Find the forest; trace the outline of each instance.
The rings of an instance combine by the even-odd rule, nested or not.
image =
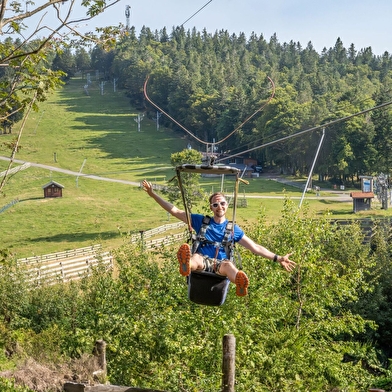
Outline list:
[[[390,102],[392,58],[387,51],[381,56],[373,55],[371,47],[356,50],[353,43],[347,49],[341,40],[337,39],[335,46],[317,53],[310,42],[304,48],[297,42],[280,43],[275,35],[268,40],[255,34],[248,38],[241,34],[237,36],[226,31],[217,31],[213,34],[179,27],[167,32],[165,28],[158,32],[144,27],[137,37],[133,27],[111,46],[97,45],[88,50],[82,46],[72,49],[68,46],[47,56],[51,71],[59,73],[63,80],[78,73],[95,75],[98,71],[102,81],[115,81],[128,97],[131,105],[153,118],[159,115],[163,125],[183,131],[188,129],[193,147],[202,150],[206,147],[198,141],[217,143],[219,153],[238,159],[249,156],[258,160],[261,165],[278,167],[282,173],[307,176],[324,128],[325,137],[315,169],[320,178],[356,182],[360,175],[390,174],[390,149],[392,126],[392,113],[388,104],[380,109],[371,109]],[[147,89],[149,97],[178,124],[159,112],[145,99],[142,87],[149,77]],[[19,119],[17,113],[3,121],[3,127]],[[0,69],[4,78],[9,78],[10,69]],[[10,48],[19,44],[8,39]]]
[[[241,34],[237,36],[226,31],[218,31],[213,34],[176,28],[169,33],[165,30],[153,32],[146,26],[137,37],[132,29],[109,51],[97,45],[88,53],[83,50],[72,54],[66,51],[55,59],[53,66],[70,74],[82,69],[83,60],[107,79],[116,79],[119,87],[125,90],[131,105],[145,112],[152,117],[157,116],[156,110],[147,102],[143,93],[143,86],[148,76],[147,94],[157,105],[191,133],[190,139],[195,148],[206,148],[196,140],[219,143],[219,152],[230,156],[243,157],[242,151],[255,158],[264,166],[274,166],[286,173],[296,175],[307,175],[321,136],[323,125],[332,123],[325,127],[325,138],[315,170],[320,178],[356,182],[360,175],[389,174],[391,165],[389,156],[392,127],[391,108],[387,105],[380,109],[368,110],[390,101],[392,59],[388,51],[381,56],[373,55],[371,47],[357,50],[352,43],[347,49],[339,38],[334,46],[317,54],[310,41],[305,48],[296,42],[280,43],[274,35],[268,40],[255,34],[248,38]],[[165,116],[160,119],[167,126],[182,129]],[[242,126],[240,125],[260,108],[259,112]],[[229,133],[238,128],[231,137]],[[312,132],[302,132],[315,128]],[[355,116],[363,111],[367,113]]]

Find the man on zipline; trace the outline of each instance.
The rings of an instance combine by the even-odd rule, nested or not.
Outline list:
[[[218,192],[211,195],[209,199],[210,204],[210,208],[213,214],[205,234],[207,244],[203,246],[199,246],[196,252],[192,255],[190,246],[186,243],[182,244],[177,253],[179,264],[180,274],[187,277],[191,271],[206,271],[213,272],[226,277],[236,285],[236,296],[243,296],[247,295],[249,280],[247,276],[244,272],[237,269],[233,262],[227,259],[226,252],[220,245],[225,235],[226,226],[228,221],[225,217],[228,205],[224,194]],[[280,263],[285,270],[292,271],[295,267],[296,263],[290,260],[291,253],[281,256],[275,254],[246,236],[244,232],[238,225],[234,225],[234,242],[237,242],[256,255],[261,256]],[[142,184],[143,188],[162,208],[175,217],[187,224],[186,212],[178,208],[155,193],[152,184],[144,179]],[[200,214],[191,214],[191,224],[193,229],[198,233],[202,226],[204,216]]]

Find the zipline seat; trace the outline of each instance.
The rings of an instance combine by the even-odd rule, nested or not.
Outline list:
[[[215,273],[204,271],[192,271],[188,278],[188,296],[189,300],[197,304],[211,306],[219,306],[223,304],[226,298],[227,293],[230,286],[230,282],[228,278],[223,276],[218,275]]]
[[[227,293],[230,286],[230,280],[226,277],[212,272],[202,271],[192,271],[187,278],[188,288],[188,296],[189,300],[200,305],[215,306],[219,306],[223,304],[226,298]],[[178,181],[187,215],[188,225],[190,229],[190,216],[186,206],[184,192],[181,179],[181,172],[194,173],[216,174],[221,175],[225,174],[230,175],[235,175],[235,188],[233,208],[233,226],[235,221],[235,215],[239,181],[248,184],[248,182],[240,178],[240,169],[231,166],[219,165],[204,165],[184,164],[176,167]],[[233,257],[229,259],[234,262]]]

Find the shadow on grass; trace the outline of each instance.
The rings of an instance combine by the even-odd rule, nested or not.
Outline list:
[[[39,197],[34,197],[19,199],[19,203],[28,201],[39,200],[43,200],[46,198],[43,196]]]
[[[348,215],[352,215],[353,217],[355,216],[352,210],[341,210],[337,211],[335,210],[330,212],[332,216],[336,216],[343,215],[347,216]]]
[[[83,81],[73,79],[60,93],[60,100],[54,105],[63,105],[65,109],[75,115],[75,124],[72,128],[77,132],[81,132],[89,135],[83,148],[87,150],[99,150],[105,153],[105,158],[118,159],[125,163],[146,163],[160,165],[163,159],[167,161],[172,153],[183,149],[186,145],[183,132],[177,132],[170,130],[157,132],[155,121],[146,117],[143,122],[139,133],[135,118],[138,113],[137,109],[130,106],[129,101],[124,95],[124,91],[115,93],[107,90],[104,97],[95,83],[91,88],[91,95],[86,97],[83,91]],[[72,89],[77,86],[77,90]]]
[[[319,201],[321,203],[327,205],[335,205],[337,203],[346,203],[349,201],[345,200],[340,200],[339,198],[333,199],[324,199],[320,198]],[[351,211],[352,213],[352,210]]]
[[[113,231],[108,231],[106,232],[95,232],[89,233],[85,232],[64,234],[58,234],[50,236],[43,236],[30,239],[29,241],[33,243],[46,242],[79,242],[77,243],[90,241],[92,242],[96,242],[110,240],[120,238],[120,233]]]

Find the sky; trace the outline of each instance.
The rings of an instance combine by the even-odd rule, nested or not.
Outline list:
[[[210,33],[223,29],[236,34],[244,32],[248,39],[252,32],[262,36],[268,41],[275,32],[280,43],[298,42],[305,48],[310,41],[319,54],[325,48],[329,49],[335,45],[337,39],[340,38],[347,49],[352,43],[357,51],[370,46],[376,55],[382,55],[386,50],[392,55],[392,0],[330,0],[322,2],[314,0],[187,0],[122,0],[117,4],[82,28],[88,29],[99,26],[117,25],[122,22],[125,26],[127,22],[125,14],[126,6],[130,6],[129,26],[135,26],[137,35],[143,25],[154,31],[166,27],[170,34],[173,26],[184,25],[186,30],[196,27],[198,31],[205,29]]]

